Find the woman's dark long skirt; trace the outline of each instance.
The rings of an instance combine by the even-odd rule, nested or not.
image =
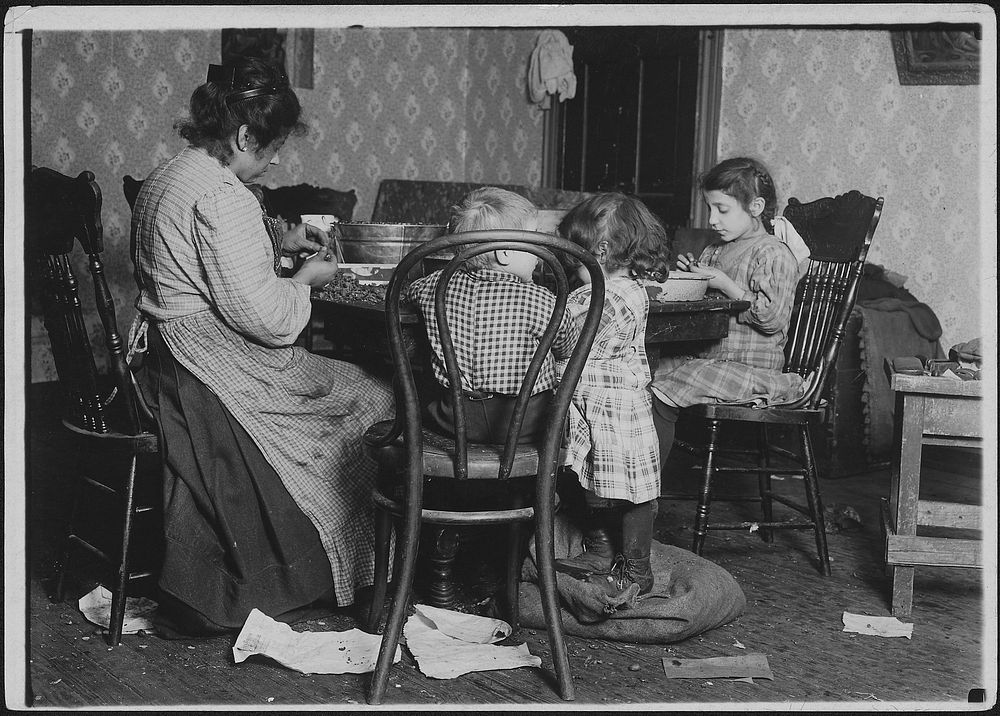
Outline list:
[[[332,592],[331,568],[314,525],[303,514],[253,440],[220,401],[218,397],[173,358],[154,326],[148,327],[148,351],[138,376],[142,392],[160,427],[163,455],[165,553],[158,587],[220,627],[239,628],[254,607],[273,617],[311,603]]]

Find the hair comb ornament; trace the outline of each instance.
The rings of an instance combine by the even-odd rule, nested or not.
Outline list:
[[[229,66],[210,64],[208,69],[207,82],[212,82],[220,86],[224,90],[234,90],[236,70],[235,66]],[[266,95],[274,96],[280,93],[281,88],[273,85],[252,88],[248,88],[230,95],[226,99],[226,104],[231,104],[238,101]]]

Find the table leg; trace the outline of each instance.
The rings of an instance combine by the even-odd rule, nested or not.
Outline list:
[[[453,609],[456,604],[456,593],[453,575],[453,567],[459,544],[458,534],[455,530],[445,527],[435,527],[433,531],[433,539],[431,552],[429,558],[431,565],[431,576],[428,591],[428,596],[431,606],[446,609]]]
[[[909,617],[912,609],[913,583],[914,579],[914,567],[906,566],[892,566],[892,580],[891,612],[893,617]]]
[[[923,395],[897,394],[902,400],[897,402],[897,415],[902,417],[898,429],[891,473],[890,510],[894,521],[893,530],[897,536],[915,536],[917,525],[924,417],[926,401]],[[892,564],[892,590],[891,603],[893,616],[907,616],[911,613],[914,570],[912,566]]]

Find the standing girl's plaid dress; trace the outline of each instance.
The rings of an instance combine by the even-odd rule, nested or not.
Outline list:
[[[571,404],[567,465],[575,471],[582,486],[600,497],[626,500],[638,504],[657,498],[660,492],[660,459],[649,391],[650,373],[644,345],[649,299],[640,281],[625,276],[607,279],[605,304],[599,329]],[[570,297],[570,305],[588,306],[592,288],[588,285],[575,290]]]

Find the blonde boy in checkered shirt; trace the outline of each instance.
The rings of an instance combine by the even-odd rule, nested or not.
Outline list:
[[[532,276],[539,259],[529,252],[498,250],[475,256],[456,272],[446,294],[446,309],[462,379],[468,439],[473,442],[504,443],[519,387],[555,306],[555,295],[546,288],[533,283]],[[527,198],[503,189],[488,186],[470,192],[452,210],[449,233],[491,229],[537,230],[538,210]],[[454,435],[454,414],[434,308],[434,293],[442,272],[438,271],[410,284],[403,298],[419,305],[433,350],[432,367],[441,389],[425,410],[429,421],[443,434]],[[549,355],[542,366],[522,424],[521,440],[532,440],[545,429],[548,410],[557,378],[554,358],[567,358],[574,347],[580,330],[566,311]]]

